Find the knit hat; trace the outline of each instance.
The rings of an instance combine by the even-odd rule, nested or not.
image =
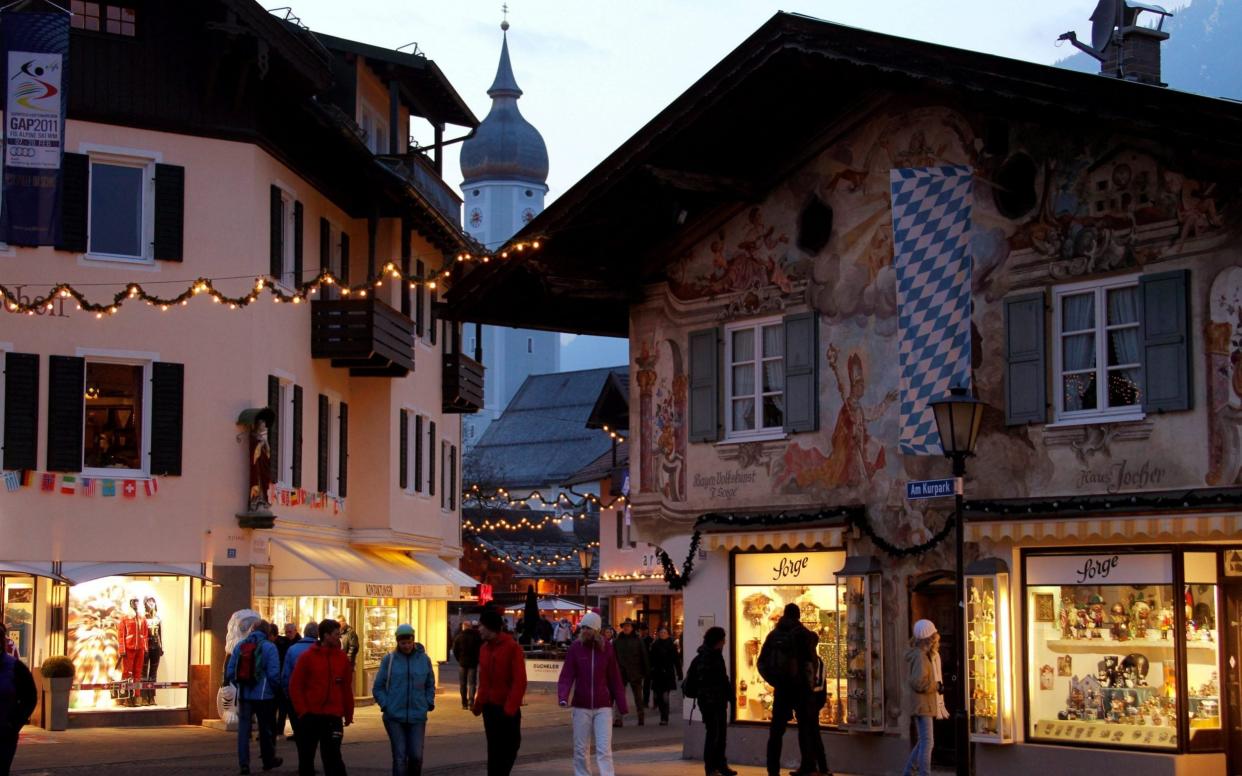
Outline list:
[[[499,613],[491,609],[488,609],[481,613],[479,620],[480,625],[495,633],[501,632],[504,626],[503,619]]]
[[[589,628],[593,630],[599,630],[602,624],[600,615],[594,612],[587,612],[582,618],[579,623],[580,627]]]
[[[937,629],[934,623],[925,619],[921,619],[916,622],[913,627],[913,635],[915,639],[926,639],[930,638],[937,633]]]
[[[397,639],[404,637],[408,637],[412,638],[415,636],[415,632],[412,626],[408,624],[401,624],[396,628],[395,635]]]

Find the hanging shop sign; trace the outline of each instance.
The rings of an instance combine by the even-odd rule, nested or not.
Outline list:
[[[735,573],[735,585],[788,585],[835,584],[835,572],[840,571],[845,559],[845,553],[840,551],[791,551],[771,553],[741,553],[736,556]]]
[[[1114,585],[1128,584],[1133,585],[1168,584],[1172,583],[1172,557],[1167,554],[1129,554],[1105,552],[1082,555],[1031,556],[1027,558],[1027,584]]]

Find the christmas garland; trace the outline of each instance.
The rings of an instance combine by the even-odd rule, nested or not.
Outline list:
[[[689,550],[681,571],[677,570],[672,560],[666,551],[657,547],[656,552],[662,567],[664,580],[671,590],[680,591],[689,583],[693,570],[694,560],[697,554],[701,539],[701,532],[696,528],[691,538]]]

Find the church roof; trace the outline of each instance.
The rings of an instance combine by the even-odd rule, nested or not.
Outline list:
[[[506,35],[503,40],[500,60],[494,82],[487,92],[493,101],[491,109],[472,137],[463,143],[460,155],[460,166],[466,186],[482,181],[520,181],[542,184],[546,181],[549,167],[546,145],[540,133],[522,116],[516,101],[523,95],[513,75]]]

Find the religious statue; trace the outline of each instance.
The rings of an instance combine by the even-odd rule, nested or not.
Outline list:
[[[238,419],[237,423],[248,427],[248,450],[249,484],[246,510],[238,515],[242,527],[271,528],[274,520],[268,495],[271,482],[271,457],[272,453],[269,432],[275,417],[271,408],[245,409]]]

